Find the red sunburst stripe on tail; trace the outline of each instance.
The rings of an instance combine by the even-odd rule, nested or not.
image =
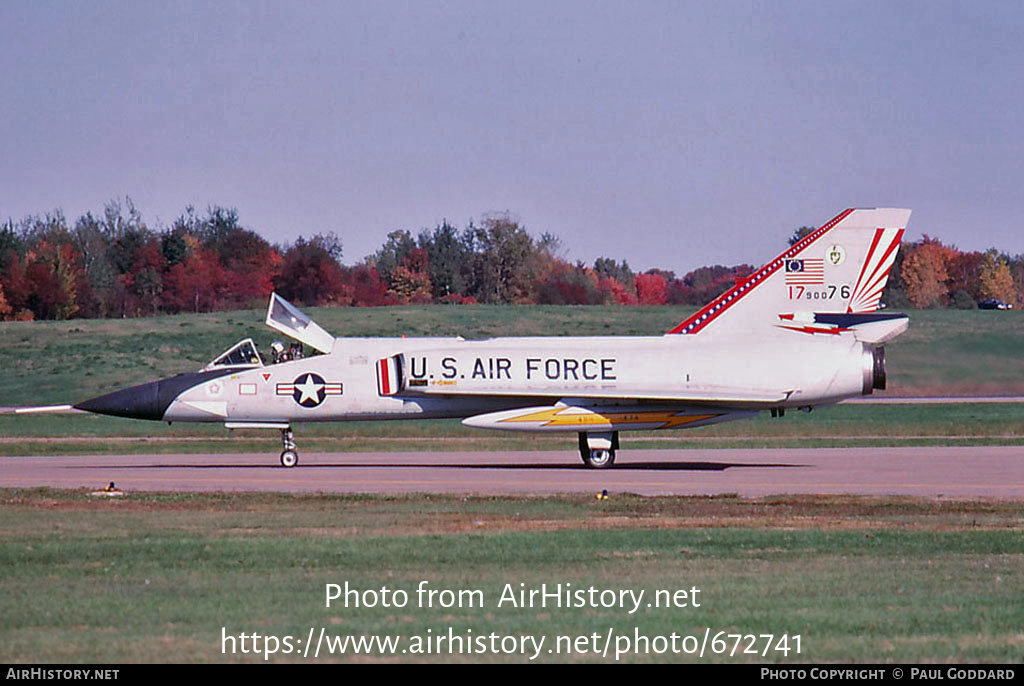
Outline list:
[[[864,312],[873,311],[877,308],[889,271],[892,266],[904,232],[903,228],[895,229],[877,228],[865,261],[848,305],[848,312]],[[879,255],[879,249],[886,232],[892,232],[887,241],[884,251]]]

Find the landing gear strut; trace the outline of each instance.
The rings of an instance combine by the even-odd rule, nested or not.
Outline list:
[[[283,450],[280,456],[281,465],[287,468],[291,468],[297,465],[299,460],[293,433],[291,427],[281,430]]]
[[[582,461],[587,467],[593,469],[603,469],[610,468],[614,463],[616,451],[619,445],[618,432],[592,433],[579,432],[578,436],[579,450]]]

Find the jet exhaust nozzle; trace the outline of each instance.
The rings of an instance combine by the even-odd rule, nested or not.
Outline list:
[[[885,350],[883,345],[873,349],[873,365],[872,388],[876,390],[886,390],[886,384]]]
[[[865,346],[863,357],[863,382],[862,395],[871,395],[874,390],[885,390],[887,383],[885,360],[885,351],[883,346],[873,347]]]

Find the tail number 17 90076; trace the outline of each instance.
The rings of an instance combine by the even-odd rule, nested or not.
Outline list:
[[[829,300],[834,299],[837,295],[844,300],[849,298],[851,293],[851,287],[845,284],[840,286],[833,284],[812,288],[802,285],[788,285],[788,296],[790,300]]]

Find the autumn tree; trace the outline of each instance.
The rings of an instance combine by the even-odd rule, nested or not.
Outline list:
[[[198,221],[194,221],[195,214],[193,208],[189,208],[192,212],[192,231],[198,235],[204,247],[217,253],[222,262],[231,255],[232,241],[237,231],[241,229],[239,214],[236,208],[227,208],[215,205],[208,207],[206,216]]]
[[[635,287],[631,288],[614,278],[610,277],[599,278],[599,288],[602,295],[602,302],[606,304],[625,305],[634,305],[638,304],[638,300]]]
[[[84,317],[103,317],[110,316],[117,276],[117,272],[111,259],[110,242],[104,232],[104,225],[90,211],[77,219],[72,233],[74,244],[79,253],[87,287],[82,289],[79,299],[80,311]]]
[[[569,305],[595,305],[604,303],[605,295],[602,291],[597,274],[580,262],[574,265],[562,262],[555,266],[546,278],[536,286],[535,301],[540,304]]]
[[[905,295],[914,307],[921,308],[939,307],[944,303],[948,290],[946,283],[948,276],[946,265],[948,250],[937,241],[926,236],[921,243],[911,246],[902,264],[900,273],[904,286]]]
[[[273,290],[274,282],[283,264],[282,256],[264,239],[253,231],[237,227],[224,240],[220,260],[229,274],[230,282],[228,296],[237,304],[245,304],[254,300],[265,300]],[[322,237],[327,253],[331,254],[331,241],[337,240],[332,236]],[[340,259],[340,240],[338,250]]]
[[[189,254],[189,244],[186,239],[186,232],[178,228],[172,228],[171,230],[163,233],[160,238],[160,249],[166,264],[170,268],[185,261]]]
[[[0,255],[0,287],[4,288],[5,298],[14,312],[28,311],[30,290],[28,282],[26,278],[24,260],[15,250],[9,250],[5,253]]]
[[[364,262],[344,270],[344,281],[351,295],[351,304],[355,306],[379,306],[392,304],[391,297],[388,293],[388,285],[380,277],[375,267]]]
[[[185,260],[170,267],[163,280],[163,288],[161,298],[165,310],[172,312],[208,312],[216,310],[227,296],[229,285],[229,276],[214,251],[201,246],[196,238],[192,238],[193,243]]]
[[[0,319],[8,319],[13,312],[13,307],[8,303],[4,294],[2,282],[0,282]]]
[[[25,251],[24,241],[14,223],[12,219],[7,219],[0,227],[0,258],[4,258],[9,253],[14,253],[23,256]]]
[[[44,240],[38,243],[27,259],[26,278],[30,285],[29,306],[39,319],[69,319],[77,312],[78,306],[76,301],[79,271],[74,250],[70,243],[54,244]]]
[[[21,230],[26,250],[24,261],[24,276],[27,289],[27,307],[33,311],[36,317],[46,319],[68,319],[79,311],[78,296],[85,279],[79,263],[79,254],[73,243],[73,239],[64,216],[60,209],[40,216],[28,217],[23,221]]]
[[[614,279],[628,288],[634,288],[635,275],[625,260],[618,262],[613,258],[600,257],[595,260],[593,269],[598,276],[602,278],[610,278]]]
[[[993,298],[997,298],[1010,303],[1015,301],[1016,295],[1013,277],[1010,270],[1008,259],[993,248],[984,253],[981,259],[978,272],[979,292],[979,299],[983,300]]]
[[[393,271],[399,267],[410,253],[418,246],[408,230],[396,230],[389,233],[383,246],[371,257],[370,261],[377,271],[381,278],[390,284]]]
[[[389,293],[398,301],[403,303],[422,304],[430,303],[432,298],[432,287],[430,279],[428,254],[424,248],[414,248],[406,256],[398,266],[391,270],[391,275]]]
[[[720,265],[699,268],[688,273],[682,279],[687,299],[681,300],[669,299],[674,304],[685,304],[702,305],[710,301],[735,284],[737,279],[749,275],[753,270],[753,266],[744,264],[731,267]]]
[[[1018,255],[1011,259],[1009,265],[1014,284],[1014,290],[1017,296],[1015,304],[1019,308],[1024,307],[1024,254]]]
[[[130,272],[122,277],[125,283],[130,283],[131,292],[136,298],[136,306],[139,312],[154,315],[158,312],[160,301],[160,296],[163,289],[163,276],[166,265],[161,252],[159,242],[156,236],[151,236],[147,242],[139,246],[136,250]]]
[[[110,255],[114,266],[119,274],[129,273],[134,262],[136,251],[155,237],[154,233],[147,227],[140,212],[128,197],[123,202],[115,198],[104,206],[104,215],[101,221],[103,233],[108,243]]]
[[[166,265],[160,250],[159,236],[147,226],[140,211],[127,196],[123,201],[115,199],[105,204],[103,217],[99,220],[102,234],[108,245],[107,255],[114,272],[113,284],[106,308],[113,314],[124,316],[135,316],[155,313],[163,287],[163,275]]]
[[[662,305],[667,303],[669,291],[668,283],[664,277],[658,274],[647,273],[636,276],[635,283],[637,298],[640,305]]]
[[[345,280],[341,266],[332,254],[334,246],[329,236],[317,235],[308,241],[301,236],[296,241],[284,254],[280,273],[275,283],[275,289],[286,299],[306,305],[318,305],[331,304],[346,305],[351,303],[352,290]]]
[[[970,252],[961,252],[954,248],[946,257],[947,284],[948,293],[954,294],[963,290],[973,302],[982,299],[980,287],[979,272],[983,257],[982,253],[976,251]]]
[[[471,256],[469,274],[469,293],[481,302],[494,303],[518,303],[528,299],[532,289],[536,254],[536,244],[525,228],[508,215],[495,215],[484,219],[480,227],[469,226],[464,234],[464,242]]]
[[[789,247],[795,245],[808,235],[814,232],[817,228],[810,226],[801,226],[793,231],[788,240]]]

